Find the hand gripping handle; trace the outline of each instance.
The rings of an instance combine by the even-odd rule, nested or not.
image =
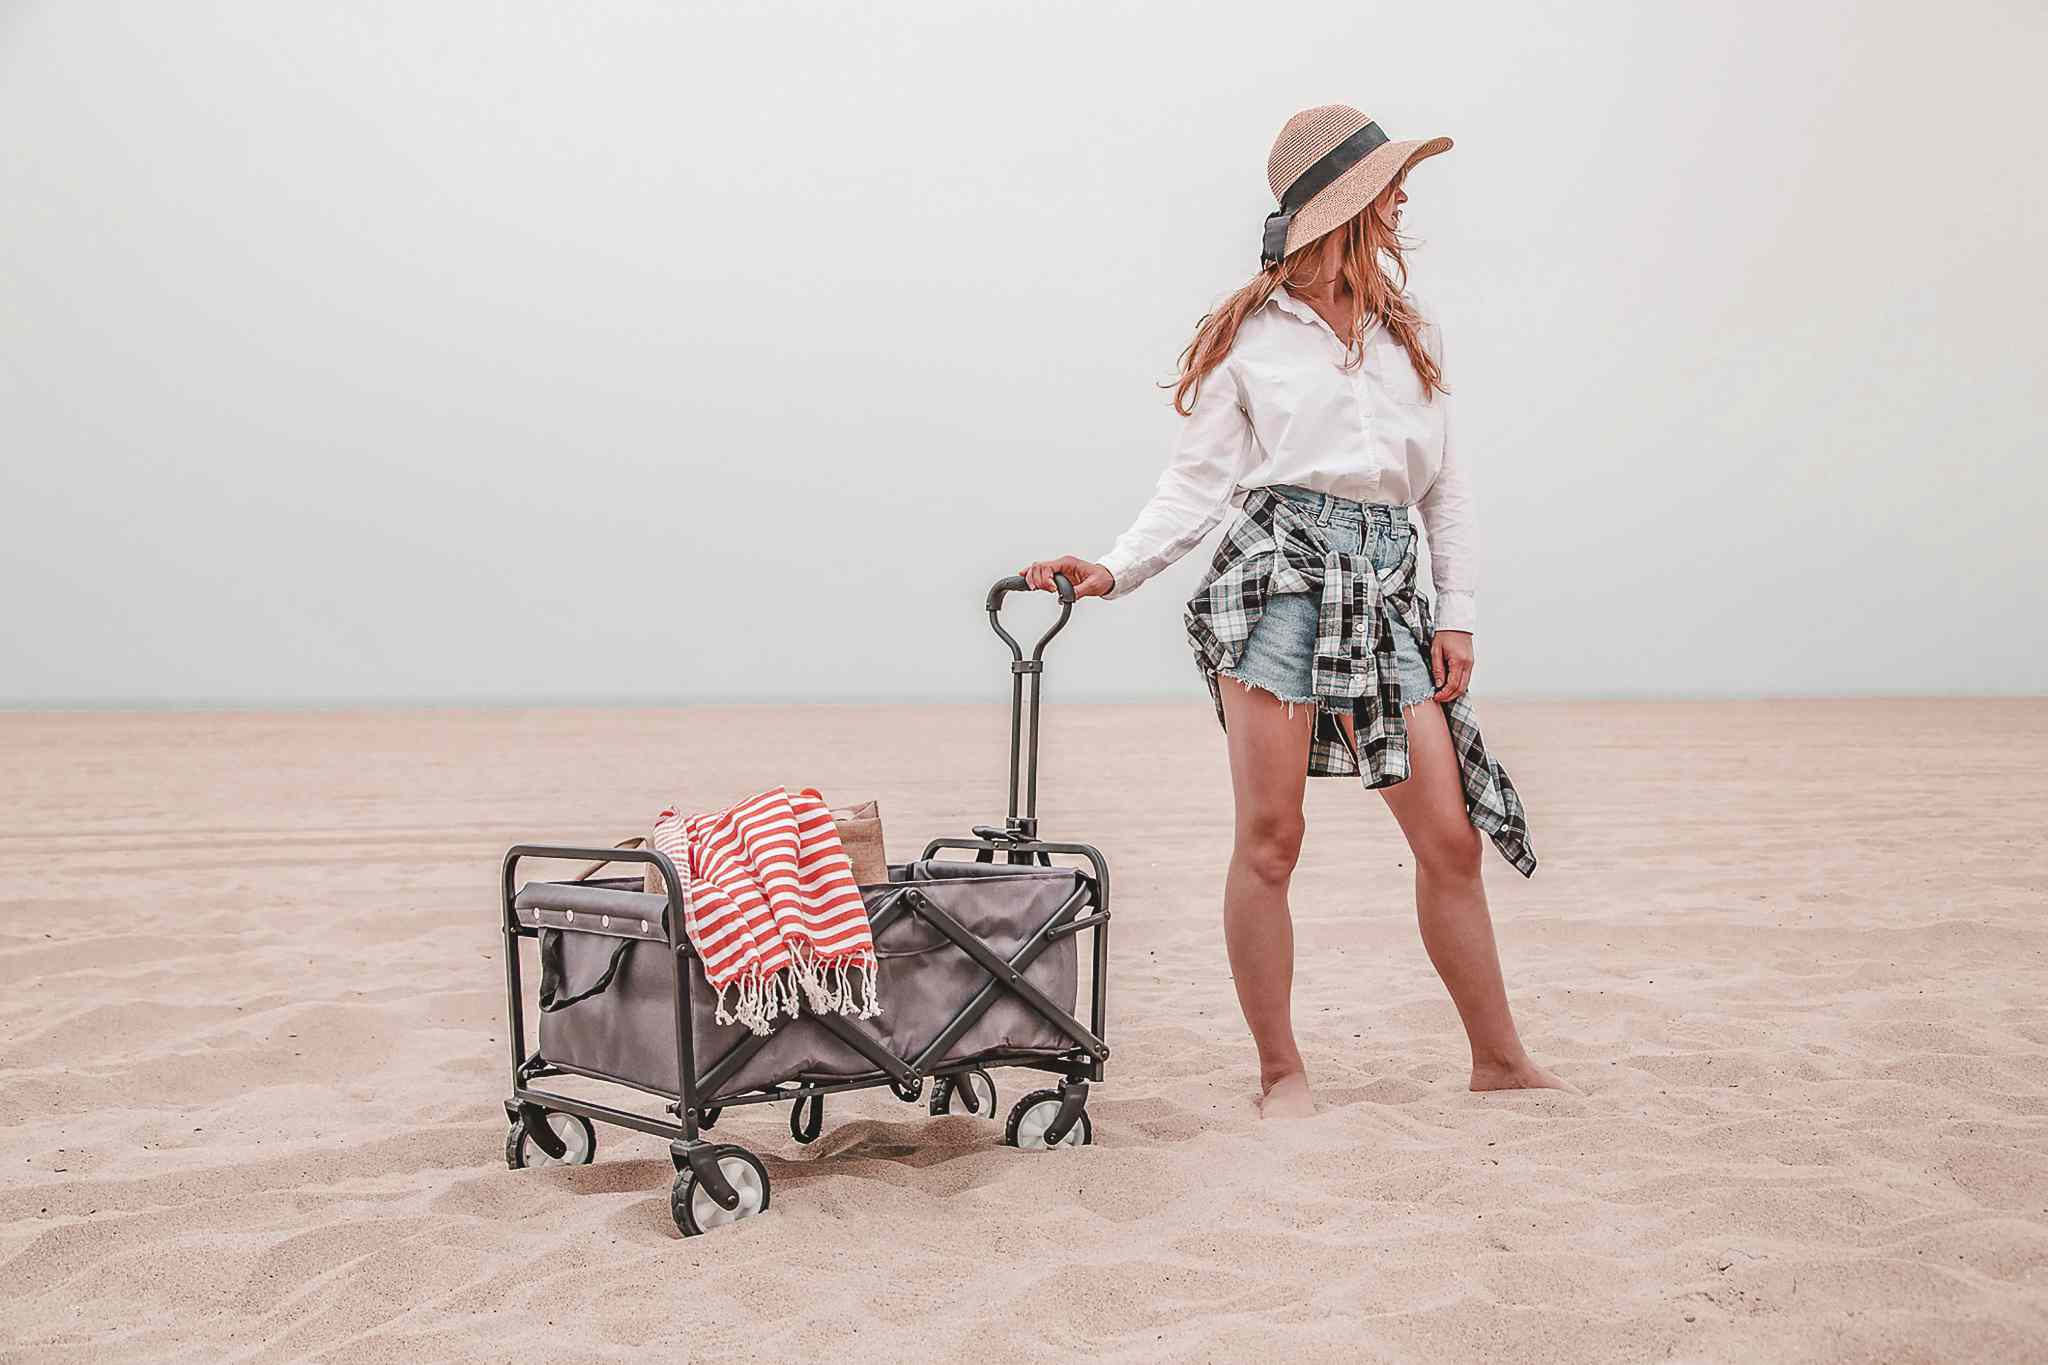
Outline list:
[[[998,618],[1003,599],[1009,592],[1028,589],[1028,585],[1023,575],[1011,575],[997,581],[990,590],[985,604],[993,629],[1010,646],[1015,662],[1026,658],[1019,642],[1004,629]],[[1038,641],[1029,657],[1034,661],[1039,660],[1046,645],[1065,625],[1071,613],[1075,599],[1071,582],[1064,574],[1055,572],[1054,577],[1062,608],[1059,617]]]

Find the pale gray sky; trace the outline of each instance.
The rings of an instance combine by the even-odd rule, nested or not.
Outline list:
[[[1103,553],[1151,492],[1177,423],[1160,389],[1200,312],[1255,268],[1268,144],[1296,108],[1355,103],[1397,137],[1450,134],[1458,146],[1410,176],[1415,288],[1439,311],[1482,516],[1480,696],[2048,691],[2043,164],[2030,92],[2048,61],[2048,13],[2038,3],[1866,4],[851,4],[111,3],[0,3],[0,582],[0,703],[1006,698],[1009,679],[979,606],[990,581],[1036,556]],[[1202,697],[1179,617],[1209,544],[1126,600],[1084,603],[1052,651],[1048,698]]]

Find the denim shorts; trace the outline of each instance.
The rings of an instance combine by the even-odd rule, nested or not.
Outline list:
[[[1270,593],[1235,668],[1217,671],[1291,702],[1313,702],[1312,661],[1318,629],[1318,596],[1312,593]],[[1415,533],[1407,507],[1398,504],[1362,503],[1290,484],[1276,484],[1270,489],[1301,504],[1320,521],[1332,550],[1355,552],[1368,549],[1372,563],[1384,574],[1399,565]],[[1404,708],[1430,699],[1435,690],[1422,645],[1404,621],[1392,617],[1396,659]]]

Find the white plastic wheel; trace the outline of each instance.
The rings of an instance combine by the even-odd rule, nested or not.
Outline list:
[[[677,1224],[686,1235],[697,1235],[734,1223],[763,1211],[768,1206],[769,1188],[766,1171],[751,1154],[739,1153],[737,1148],[719,1156],[719,1169],[739,1197],[738,1206],[730,1210],[721,1207],[702,1186],[693,1173],[686,1171],[677,1178],[682,1187],[674,1200]]]
[[[1059,1114],[1060,1100],[1056,1092],[1041,1092],[1043,1097],[1028,1097],[1013,1114],[1009,1136],[1011,1144],[1023,1150],[1049,1150],[1044,1134]],[[1084,1109],[1058,1146],[1066,1148],[1088,1145],[1092,1139],[1091,1123]]]
[[[971,1112],[976,1117],[995,1119],[997,1098],[994,1082],[987,1072],[978,1069],[962,1075],[956,1083],[956,1092],[952,1106],[952,1113]],[[975,1107],[970,1112],[966,1102],[971,1096]]]
[[[572,1166],[590,1164],[594,1155],[594,1129],[588,1120],[561,1112],[548,1112],[545,1117],[550,1129],[565,1149],[561,1158],[551,1157],[534,1141],[523,1120],[515,1122],[512,1131],[508,1164],[517,1169],[531,1169],[555,1166]]]
[[[996,1119],[998,1098],[994,1081],[985,1070],[977,1069],[937,1081],[934,1085],[931,1110],[933,1114],[970,1115],[977,1118]],[[968,1107],[971,1099],[974,1107]]]

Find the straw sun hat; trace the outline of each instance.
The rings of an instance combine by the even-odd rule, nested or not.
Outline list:
[[[1262,241],[1262,268],[1346,223],[1375,199],[1395,177],[1420,160],[1452,148],[1450,137],[1390,141],[1377,124],[1352,107],[1332,104],[1302,110],[1287,121],[1276,138],[1268,160],[1269,183],[1280,208],[1266,218]]]

